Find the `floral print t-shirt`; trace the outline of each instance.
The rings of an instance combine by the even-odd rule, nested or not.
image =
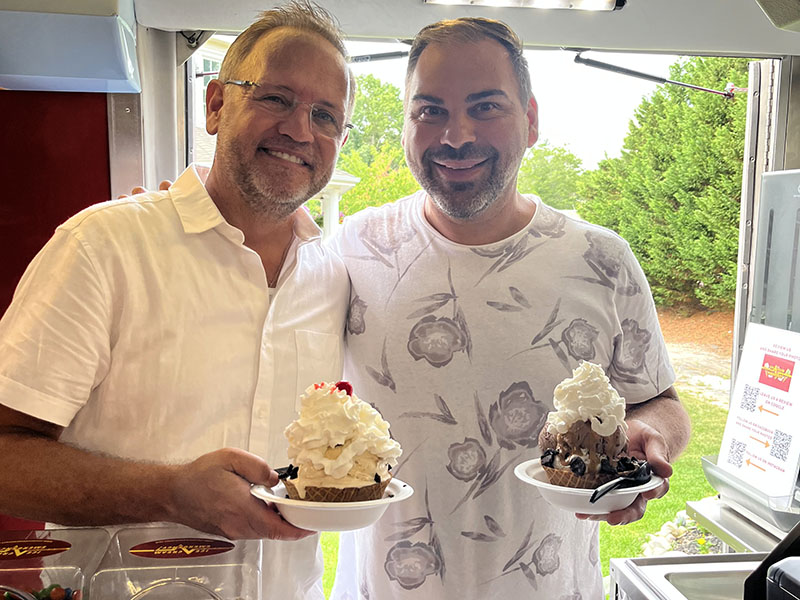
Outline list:
[[[646,401],[668,388],[674,380],[647,280],[626,242],[609,230],[570,218],[530,196],[537,208],[529,224],[510,238],[486,246],[465,246],[449,241],[433,229],[423,217],[424,192],[347,218],[333,244],[346,263],[352,285],[344,372],[359,397],[375,406],[391,424],[391,433],[404,450],[393,475],[415,488],[412,498],[392,505],[374,527],[342,534],[334,600],[538,598],[550,600],[594,600],[603,597],[596,522],[577,520],[572,513],[547,505],[535,488],[518,480],[512,471],[517,464],[538,456],[538,435],[552,406],[553,389],[583,360],[599,363],[628,404]]]

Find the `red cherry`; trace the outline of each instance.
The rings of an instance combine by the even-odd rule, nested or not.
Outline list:
[[[51,591],[49,595],[49,600],[64,600],[66,596],[66,592],[63,588],[59,587],[54,587]]]
[[[351,384],[347,381],[340,381],[335,384],[335,386],[338,390],[346,392],[348,395],[353,396],[353,389]]]

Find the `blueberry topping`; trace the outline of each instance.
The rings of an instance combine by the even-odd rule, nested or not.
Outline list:
[[[616,471],[607,457],[601,459],[599,471],[600,473],[611,474],[616,474]]]
[[[583,460],[579,457],[575,456],[569,463],[570,468],[573,474],[579,477],[584,476],[586,472],[586,466]]]
[[[554,465],[555,458],[557,454],[556,450],[551,449],[547,449],[542,453],[541,460],[541,465],[552,468]]]
[[[280,480],[291,479],[296,479],[298,476],[299,467],[291,465],[285,467],[277,468],[276,470],[278,474]]]

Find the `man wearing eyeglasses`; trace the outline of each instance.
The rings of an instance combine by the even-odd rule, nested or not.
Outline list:
[[[345,136],[355,94],[342,40],[330,15],[302,0],[269,12],[237,38],[223,62],[221,76],[207,87],[207,130],[218,138],[214,161],[205,183],[192,166],[169,189],[90,207],[64,223],[27,269],[0,327],[0,513],[69,525],[105,525],[157,521],[175,522],[232,538],[275,538],[264,547],[265,598],[322,598],[318,536],[291,526],[249,493],[250,483],[276,484],[279,478],[271,466],[286,464],[284,428],[293,418],[298,394],[314,382],[341,378],[343,328],[350,285],[342,261],[320,245],[319,230],[301,205],[328,183]]]

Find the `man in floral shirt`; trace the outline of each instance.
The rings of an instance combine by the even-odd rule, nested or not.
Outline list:
[[[398,202],[349,217],[335,243],[347,266],[352,284],[347,342],[346,373],[361,397],[374,404],[391,423],[393,436],[403,445],[404,455],[394,474],[415,487],[413,498],[392,506],[374,527],[342,535],[334,600],[537,598],[561,600],[591,600],[602,597],[596,521],[545,504],[536,490],[513,477],[513,466],[539,455],[536,438],[552,405],[553,388],[584,359],[600,364],[628,404],[629,450],[647,458],[658,475],[670,476],[670,462],[688,443],[689,421],[672,387],[674,379],[647,282],[626,241],[606,229],[566,217],[535,197],[519,195],[515,186],[523,152],[537,140],[537,110],[520,41],[502,22],[465,18],[425,27],[412,44],[407,75],[403,140],[409,166],[424,190]],[[641,518],[648,500],[665,494],[667,482],[623,510],[600,517],[614,525]]]

